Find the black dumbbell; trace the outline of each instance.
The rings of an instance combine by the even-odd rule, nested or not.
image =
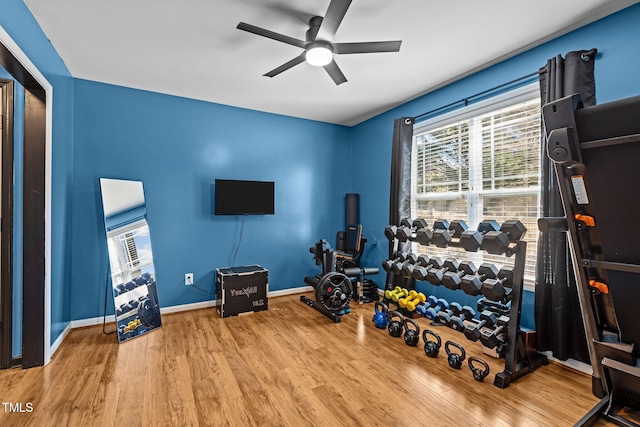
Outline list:
[[[118,284],[116,287],[117,291],[118,289],[119,294],[123,294],[123,293],[127,292],[127,290],[125,284]]]
[[[414,266],[412,277],[418,281],[422,281],[426,280],[427,274],[430,269],[440,269],[443,267],[443,263],[441,259],[437,257],[431,257],[428,262],[428,266]]]
[[[415,241],[421,245],[428,246],[431,239],[432,233],[428,227],[428,223],[423,218],[418,218],[411,223],[411,225],[405,224],[400,231],[400,236],[396,230],[396,237],[401,241]]]
[[[466,338],[474,342],[478,341],[480,338],[480,332],[481,328],[486,327],[490,328],[494,326],[497,321],[496,314],[490,311],[486,310],[480,313],[480,320],[477,322],[468,322],[465,326],[464,331],[463,331]]]
[[[471,275],[475,275],[477,269],[474,264],[470,261],[464,261],[459,264],[458,272],[448,271],[444,273],[442,280],[442,284],[449,289],[454,290],[460,289],[461,284],[463,276]]]
[[[416,230],[415,237],[415,241],[419,244],[424,246],[428,246],[430,243],[432,239],[433,235],[433,231],[431,230],[427,227],[423,227]]]
[[[493,279],[487,279],[483,282],[481,292],[484,297],[492,301],[500,301],[506,299],[512,290],[506,288],[512,288],[514,272],[512,267],[504,266],[499,271],[497,278]]]
[[[467,275],[461,278],[460,288],[467,294],[473,296],[478,296],[481,292],[483,281],[490,278],[496,278],[498,273],[497,267],[493,264],[487,263],[482,263],[478,269],[478,275]]]
[[[429,255],[418,255],[415,263],[410,263],[406,262],[402,264],[402,275],[407,278],[411,278],[414,270],[417,266],[421,266],[425,267],[428,266],[429,259]]]
[[[467,230],[462,233],[460,237],[460,244],[467,252],[477,252],[481,248],[483,241],[483,237],[488,233],[494,231],[499,231],[500,225],[494,220],[487,220],[480,222],[477,230]]]
[[[457,259],[450,258],[444,261],[442,269],[436,269],[434,268],[429,270],[426,277],[427,281],[436,286],[440,286],[445,272],[456,272],[459,268],[459,263]]]
[[[496,322],[497,327],[493,328],[484,327],[480,329],[480,340],[483,345],[488,348],[492,349],[496,347],[500,344],[504,342],[502,338],[506,333],[506,329],[509,323],[509,317],[505,316],[500,316]]]
[[[414,264],[416,263],[418,258],[417,254],[410,253],[408,254],[407,254],[404,261],[402,262],[397,261],[393,265],[391,269],[391,272],[397,275],[401,275],[403,269],[405,265],[410,264]]]
[[[446,244],[448,244],[448,240],[445,244],[445,246],[442,246],[443,242],[441,241],[443,240],[442,233],[447,231],[449,229],[450,225],[448,221],[443,219],[439,219],[434,222],[431,243],[436,244],[437,241],[437,247],[446,247]]]
[[[397,262],[404,262],[406,259],[407,253],[403,252],[402,252],[398,254],[396,258],[392,260],[390,259],[383,261],[382,266],[384,271],[389,273],[392,271],[393,265]]]
[[[387,225],[385,228],[384,233],[385,237],[390,241],[394,240],[396,237],[397,230],[397,226],[393,225]]]
[[[476,313],[472,308],[468,306],[464,306],[459,314],[451,317],[448,326],[453,329],[457,331],[462,331],[465,326],[464,321],[473,319]]]
[[[423,228],[427,228],[428,224],[425,219],[419,218],[416,219],[409,225],[406,223],[397,228],[396,233],[396,238],[402,242],[411,241],[415,240],[415,234],[417,230]]]
[[[481,312],[485,310],[488,310],[500,316],[504,315],[509,316],[510,314],[510,303],[508,302],[505,304],[498,302],[491,301],[483,297],[478,300],[477,305],[477,311]]]
[[[463,232],[467,230],[468,226],[465,221],[459,220],[453,220],[450,224],[444,220],[438,220],[434,225],[433,237],[431,243],[440,248],[446,248],[452,240],[454,238],[460,238]]]
[[[462,311],[462,306],[458,303],[451,303],[448,310],[440,311],[437,315],[439,323],[446,325],[449,325],[453,316],[458,316]]]
[[[483,250],[491,254],[502,255],[508,250],[510,242],[513,242],[521,239],[527,231],[526,227],[518,220],[509,220],[502,224],[499,231],[490,231],[483,237],[482,246]]]

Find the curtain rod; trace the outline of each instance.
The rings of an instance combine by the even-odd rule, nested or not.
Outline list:
[[[467,107],[469,100],[483,95],[494,91],[503,87],[508,86],[513,84],[530,78],[538,75],[547,71],[543,70],[541,71],[537,71],[505,83],[499,85],[494,87],[461,99],[421,114],[412,118],[414,123],[419,119],[427,116],[439,111],[449,108],[458,104],[463,103]]]

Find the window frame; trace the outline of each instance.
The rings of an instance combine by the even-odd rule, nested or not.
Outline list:
[[[540,216],[541,208],[540,204],[541,190],[541,170],[539,164],[538,171],[538,185],[516,188],[490,189],[486,191],[483,187],[482,173],[480,169],[480,180],[474,179],[470,171],[468,179],[470,189],[465,191],[435,192],[431,194],[418,194],[417,190],[418,170],[418,151],[417,136],[421,134],[466,120],[470,121],[483,115],[540,98],[538,82],[510,90],[506,92],[419,122],[414,124],[413,131],[411,171],[411,213],[414,218],[418,216],[418,201],[454,201],[467,198],[469,204],[469,196],[494,197],[517,195],[529,196],[536,195],[538,199],[536,216]],[[467,215],[470,226],[482,220],[482,207],[477,207],[475,211],[470,211],[467,206]],[[530,291],[536,290],[534,284],[535,278],[528,275],[525,280],[524,289]],[[468,253],[468,259],[481,262],[482,254]],[[471,132],[469,132],[469,157],[471,160],[472,153]],[[537,229],[529,229],[527,233],[537,233]],[[414,242],[413,246],[414,253],[418,248],[418,244]],[[482,151],[482,145],[473,147]],[[479,190],[470,188],[479,184]],[[482,153],[480,153],[479,162],[481,163]],[[449,220],[464,218],[445,218]],[[428,218],[434,220],[439,218]]]

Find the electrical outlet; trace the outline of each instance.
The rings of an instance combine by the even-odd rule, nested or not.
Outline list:
[[[193,285],[193,273],[186,273],[185,276],[185,284],[186,286],[191,285]]]

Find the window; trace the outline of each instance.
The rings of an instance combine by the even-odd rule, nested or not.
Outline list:
[[[412,216],[424,218],[430,221],[438,219],[464,219],[472,230],[484,219],[494,219],[501,223],[508,219],[520,219],[526,227],[527,253],[525,271],[525,288],[532,290],[535,277],[535,265],[537,242],[537,221],[540,204],[540,142],[541,132],[540,103],[537,84],[525,87],[440,117],[414,125],[414,135],[412,161]],[[446,257],[468,258],[478,265],[483,262],[492,262],[499,266],[513,263],[513,259],[484,253],[466,253],[463,249],[453,248],[443,250],[432,246],[426,247],[415,244],[417,253]]]

